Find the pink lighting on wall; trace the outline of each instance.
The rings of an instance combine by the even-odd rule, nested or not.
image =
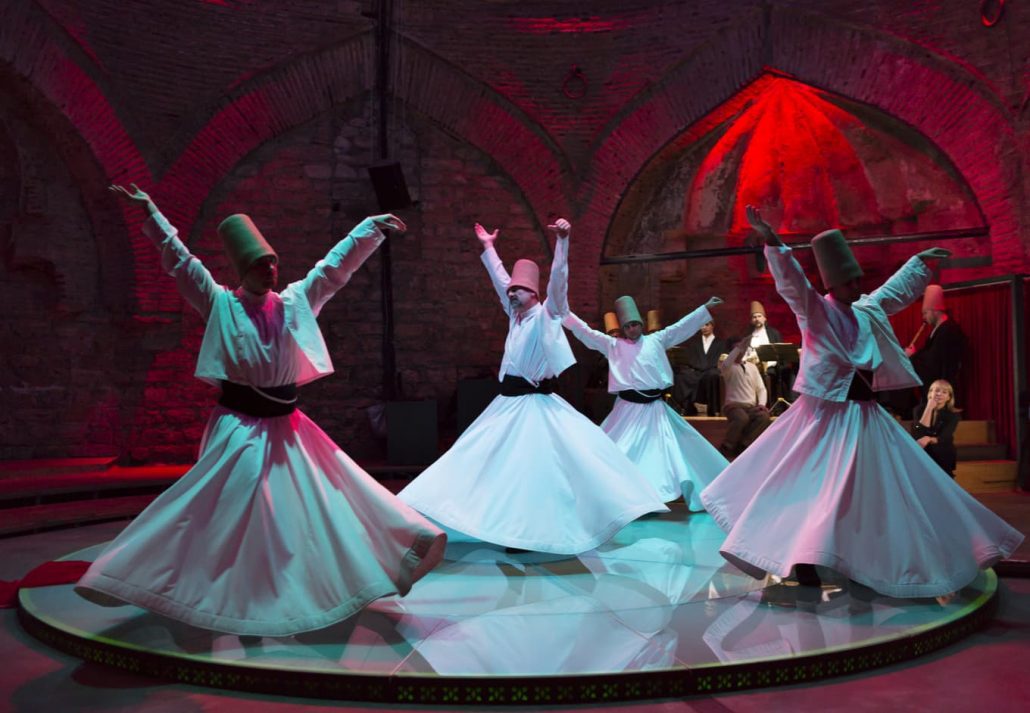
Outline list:
[[[621,18],[604,18],[592,16],[575,18],[535,17],[511,18],[510,22],[517,31],[528,34],[578,34],[608,32],[627,28],[630,24],[628,20]]]

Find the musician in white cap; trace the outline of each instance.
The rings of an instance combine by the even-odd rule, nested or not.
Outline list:
[[[959,382],[959,375],[965,344],[965,337],[960,327],[947,314],[943,287],[937,284],[930,284],[924,292],[921,315],[924,323],[931,331],[924,344],[918,351],[910,344],[905,353],[911,357],[911,362],[922,382],[926,387],[938,380],[944,380],[953,385]]]
[[[624,525],[646,513],[668,511],[657,491],[605,433],[555,393],[557,377],[575,361],[561,322],[570,313],[567,301],[569,222],[561,218],[548,227],[556,236],[549,283],[543,300],[538,266],[530,260],[518,260],[509,276],[494,246],[499,233],[475,224],[475,233],[483,248],[482,259],[510,323],[499,374],[501,392],[446,453],[399,493],[399,497],[417,510],[454,531],[510,548],[565,554],[583,553],[611,538]]]
[[[703,503],[728,536],[719,551],[729,560],[753,577],[794,575],[805,587],[821,583],[815,566],[827,567],[884,595],[900,597],[947,596],[971,582],[982,569],[1011,554],[1024,537],[944,476],[926,453],[874,399],[876,390],[915,386],[917,378],[887,319],[919,297],[932,276],[927,263],[950,254],[937,247],[912,257],[886,283],[868,295],[861,290],[863,272],[839,230],[826,231],[813,238],[812,247],[827,295],[818,294],[791,253],[754,207],[747,206],[748,221],[766,242],[765,253],[778,291],[796,315],[805,345],[795,386],[800,398],[702,493]]]
[[[614,303],[622,331],[622,337],[612,337],[590,328],[588,324],[570,311],[563,323],[586,346],[605,355],[609,364],[608,391],[617,396],[614,407],[602,424],[602,428],[639,468],[666,502],[682,497],[690,510],[701,511],[700,492],[727,466],[727,459],[664,401],[663,393],[673,385],[673,374],[666,350],[686,340],[713,319],[709,310],[722,302],[714,296],[703,305],[668,327],[644,334],[640,312],[632,296],[621,296]]]
[[[174,278],[183,297],[207,321],[195,375],[221,390],[219,401],[208,422],[197,463],[147,508],[99,555],[75,588],[78,593],[99,605],[133,604],[194,626],[233,634],[280,637],[325,627],[351,616],[376,598],[404,592],[441,560],[445,544],[444,533],[377,483],[296,407],[298,387],[332,373],[330,357],[316,321],[317,314],[386,237],[386,230],[405,230],[404,222],[389,214],[364,219],[300,280],[278,293],[278,255],[247,215],[228,216],[217,228],[241,285],[234,288],[220,285],[188,249],[148,195],[133,185],[131,190],[112,185],[112,191],[144,212],[143,231],[161,251],[162,266]]]

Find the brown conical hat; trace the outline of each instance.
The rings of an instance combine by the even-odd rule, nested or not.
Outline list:
[[[925,310],[945,311],[946,307],[945,305],[944,292],[943,288],[937,284],[931,284],[926,287],[923,298],[922,309]]]
[[[509,287],[522,287],[532,291],[539,297],[540,293],[539,286],[539,266],[534,262],[527,259],[521,259],[515,262],[512,272]]]
[[[824,287],[828,290],[856,278],[862,277],[864,273],[850,249],[842,232],[836,229],[831,229],[817,235],[811,240],[811,245]]]
[[[649,310],[647,313],[646,332],[649,334],[656,331],[659,331],[662,327],[658,310]]]
[[[757,301],[751,301],[749,316],[758,313],[766,317],[766,312],[761,302]]]
[[[620,327],[617,316],[614,312],[606,312],[604,315],[604,330],[606,334],[612,335],[613,332],[617,334],[620,330]]]
[[[615,299],[615,311],[621,328],[631,322],[638,322],[643,323],[640,313],[633,298],[629,296],[623,296]]]
[[[235,214],[229,216],[222,221],[217,229],[222,240],[227,254],[234,266],[238,275],[241,279],[254,262],[263,257],[271,255],[278,260],[277,254],[258,229],[250,217],[244,214]]]

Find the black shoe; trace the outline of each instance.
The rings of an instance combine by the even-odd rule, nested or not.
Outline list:
[[[821,587],[822,582],[817,573],[814,565],[810,564],[799,563],[794,566],[794,577],[799,585],[806,587]]]

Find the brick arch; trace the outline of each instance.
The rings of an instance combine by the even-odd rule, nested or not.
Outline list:
[[[18,107],[18,111],[30,116],[34,128],[50,142],[55,155],[68,175],[74,179],[79,199],[92,228],[90,239],[83,246],[82,251],[95,250],[99,273],[98,292],[104,307],[115,313],[124,314],[133,308],[127,294],[133,273],[131,245],[116,205],[107,194],[105,176],[89,146],[78,136],[66,117],[23,78],[0,67],[0,89],[8,98],[7,104]],[[19,174],[19,183],[26,178],[22,173],[22,158],[16,148],[0,157],[11,174]],[[30,262],[47,253],[45,245],[28,245]],[[0,216],[0,225],[8,221],[18,210],[20,196],[16,191],[13,195],[12,216]],[[17,264],[21,258],[16,247],[7,258]],[[4,128],[0,126],[5,141],[11,141]],[[45,186],[38,186],[29,190],[46,192]],[[59,270],[54,273],[59,282],[64,278]]]
[[[94,78],[93,61],[65,35],[64,30],[32,4],[19,4],[5,16],[5,29],[17,30],[0,34],[0,58],[37,89],[89,147],[106,180],[151,186],[177,225],[192,225],[213,188],[239,160],[267,141],[373,89],[375,53],[372,32],[363,32],[323,51],[277,66],[238,85],[210,110],[210,115],[167,169],[153,176],[137,143],[103,88]],[[538,216],[564,211],[570,168],[557,144],[537,125],[497,93],[456,66],[404,37],[397,36],[393,73],[398,79],[392,95],[449,132],[458,135],[486,154],[512,178]],[[179,297],[164,279],[154,248],[140,235],[138,215],[131,210],[124,213],[124,225],[118,232],[133,260],[132,276],[123,289],[135,289],[135,309],[144,320],[174,320],[179,310]],[[97,216],[94,222],[110,231],[110,216]]]
[[[98,84],[93,60],[68,37],[65,31],[33,3],[16,3],[4,10],[4,32],[0,32],[0,62],[5,63],[10,82],[21,82],[27,86],[19,91],[29,97],[42,123],[58,137],[58,148],[70,171],[81,180],[83,203],[98,240],[97,248],[105,268],[104,301],[119,311],[138,309],[126,296],[135,280],[132,262],[154,251],[139,234],[137,216],[127,212],[121,220],[117,204],[106,195],[105,182],[113,180],[146,182],[150,175],[141,153],[103,87]],[[63,139],[74,134],[76,140]]]
[[[372,33],[364,32],[318,54],[309,55],[249,79],[212,110],[212,116],[163,175],[158,185],[161,195],[168,198],[168,215],[179,225],[193,225],[210,193],[239,160],[266,142],[374,89],[374,46]],[[451,134],[456,135],[485,154],[510,176],[537,217],[565,211],[569,165],[556,143],[539,127],[509,102],[454,65],[404,37],[398,37],[392,57],[394,68],[391,96]],[[170,288],[160,296],[165,310],[175,310],[178,298]]]
[[[826,16],[778,6],[771,11],[768,23],[762,24],[757,13],[694,52],[645,93],[637,97],[602,134],[585,178],[580,222],[594,238],[578,266],[581,279],[573,284],[573,303],[587,305],[595,303],[604,238],[619,203],[645,165],[669,143],[696,140],[713,128],[702,123],[706,116],[768,70],[779,71],[811,85],[869,105],[911,126],[935,145],[950,160],[972,191],[991,228],[993,272],[1020,272],[1024,265],[1018,214],[1007,195],[1017,175],[1018,149],[1010,112],[969,70],[910,42],[846,24]]]
[[[397,58],[401,71],[394,90],[396,97],[450,133],[458,136],[490,157],[515,183],[535,216],[547,218],[570,210],[574,201],[574,171],[566,154],[540,124],[529,117],[508,100],[455,65],[412,41],[404,39],[400,44]]]

